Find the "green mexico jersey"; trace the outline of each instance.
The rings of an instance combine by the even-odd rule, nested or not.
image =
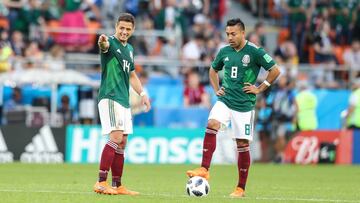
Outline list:
[[[223,86],[225,89],[225,95],[218,98],[218,100],[222,102],[231,109],[241,112],[245,112],[253,110],[256,102],[256,94],[248,94],[243,91],[244,83],[249,82],[247,83],[255,84],[258,75],[261,67],[268,70],[276,64],[271,57],[263,49],[258,47],[252,43],[247,41],[245,45],[241,50],[237,51],[229,45],[221,49],[212,63],[212,68],[217,71],[224,69]]]
[[[113,36],[109,36],[109,42],[110,46],[108,52],[104,53],[101,53],[101,69],[102,67],[101,83],[99,91],[98,100],[99,101],[102,99],[107,98],[113,100],[117,102],[126,108],[130,108],[129,101],[129,77],[130,73],[134,70],[133,47],[128,43],[124,46],[118,39]]]

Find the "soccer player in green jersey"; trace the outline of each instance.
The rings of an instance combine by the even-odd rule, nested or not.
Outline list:
[[[122,13],[118,19],[115,28],[115,34],[109,37],[105,35],[100,36],[98,42],[101,54],[101,65],[102,69],[101,82],[98,98],[98,106],[103,135],[109,134],[110,139],[105,146],[102,152],[100,163],[99,178],[98,182],[94,186],[94,191],[103,194],[115,194],[136,195],[140,193],[128,190],[121,183],[124,161],[124,152],[127,140],[127,135],[132,133],[132,119],[129,102],[129,83],[133,88],[142,98],[142,102],[146,107],[146,111],[149,111],[151,107],[149,100],[142,87],[141,83],[134,70],[134,62],[133,47],[127,41],[134,31],[135,27],[135,21],[133,15],[126,13]],[[110,167],[112,172],[112,187],[107,184],[107,177]]]
[[[279,76],[280,72],[278,67],[270,56],[261,48],[246,40],[245,39],[245,27],[242,21],[238,18],[227,21],[226,29],[226,33],[229,45],[221,49],[212,63],[209,73],[211,84],[218,97],[218,100],[213,107],[208,118],[208,122],[203,143],[203,154],[201,167],[196,169],[187,171],[188,177],[199,176],[209,179],[209,169],[213,153],[216,147],[216,135],[221,125],[229,126],[230,121],[234,137],[237,145],[238,159],[238,176],[239,174],[238,184],[234,192],[229,195],[232,197],[243,197],[245,194],[245,188],[250,164],[249,143],[253,139],[254,121],[254,108],[256,100],[256,95],[262,92],[269,87],[274,80]],[[258,86],[254,85],[261,67],[268,71],[267,79]],[[224,69],[224,75],[222,87],[219,86],[219,82],[218,71]]]

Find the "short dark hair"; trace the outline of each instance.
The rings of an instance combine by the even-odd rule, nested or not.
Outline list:
[[[117,23],[121,22],[119,21],[124,21],[132,23],[134,26],[135,24],[135,19],[133,15],[129,13],[121,13],[119,17],[118,18]]]
[[[233,26],[238,25],[244,32],[245,30],[245,26],[243,22],[242,22],[240,18],[236,18],[228,20],[226,26]]]
[[[261,22],[257,22],[255,26],[255,29],[257,29],[264,26],[264,23],[260,21]]]

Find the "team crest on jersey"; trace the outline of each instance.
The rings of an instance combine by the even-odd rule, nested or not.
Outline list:
[[[250,62],[250,56],[246,54],[246,55],[243,56],[242,60],[243,66],[248,66],[248,65]]]

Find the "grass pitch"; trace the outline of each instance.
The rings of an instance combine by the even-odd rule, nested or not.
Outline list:
[[[133,197],[125,196],[114,196],[100,195],[92,192],[92,187],[97,178],[98,164],[61,164],[57,165],[51,164],[25,164],[15,163],[13,164],[0,164],[0,203],[15,202],[98,202],[214,202],[218,203],[239,201],[244,202],[360,202],[360,166],[335,166],[329,165],[307,166],[260,164],[252,164],[250,171],[245,198],[240,200],[228,198],[237,183],[237,169],[235,165],[218,166],[214,165],[211,170],[210,189],[209,196],[202,198],[188,197],[185,192],[186,179],[185,170],[197,167],[193,165],[125,165],[123,184],[132,189],[141,192],[140,196]]]

